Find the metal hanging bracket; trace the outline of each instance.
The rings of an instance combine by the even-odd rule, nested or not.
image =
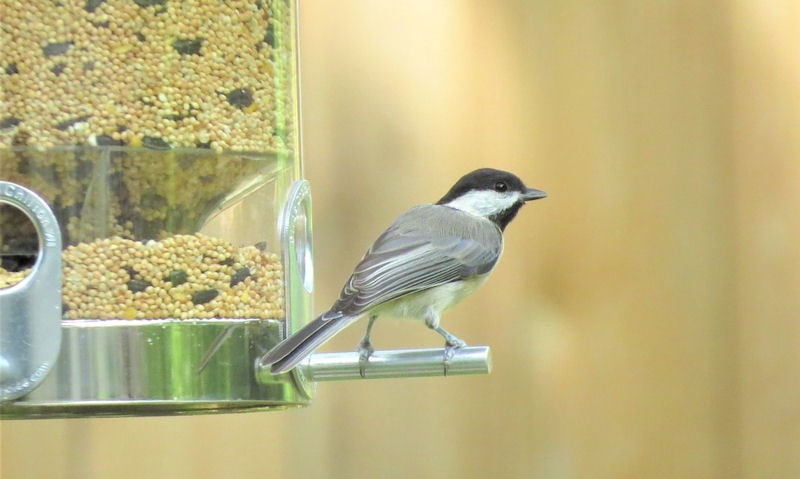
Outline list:
[[[32,391],[42,382],[57,358],[60,350],[62,305],[61,298],[61,236],[57,220],[47,203],[33,191],[11,182],[0,181],[0,203],[9,204],[21,210],[32,222],[39,238],[39,248],[36,262],[28,275],[19,283],[0,290],[0,400],[4,401],[16,399]]]

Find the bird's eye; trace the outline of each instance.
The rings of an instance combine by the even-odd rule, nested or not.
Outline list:
[[[495,191],[499,192],[503,192],[507,191],[507,184],[504,182],[497,182],[494,187]]]

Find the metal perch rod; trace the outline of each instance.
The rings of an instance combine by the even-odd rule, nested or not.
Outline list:
[[[462,375],[473,374],[488,374],[491,370],[491,361],[490,348],[486,345],[454,349],[451,357],[445,362],[445,348],[392,350],[376,351],[369,357],[369,361],[362,370],[358,352],[315,353],[301,366],[308,379],[314,382],[359,379],[396,378]]]

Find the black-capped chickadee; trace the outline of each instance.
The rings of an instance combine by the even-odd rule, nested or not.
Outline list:
[[[365,315],[369,317],[366,332],[358,347],[362,373],[373,350],[369,335],[378,316],[386,315],[419,319],[446,339],[445,362],[455,350],[467,344],[440,326],[440,314],[464,298],[485,281],[500,258],[503,248],[503,231],[526,202],[547,197],[545,192],[527,187],[515,174],[485,167],[464,175],[437,203],[416,206],[403,213],[372,245],[358,264],[341,292],[339,298],[330,309],[277,345],[262,358],[262,365],[270,365],[274,374],[289,371],[321,345],[343,329]]]

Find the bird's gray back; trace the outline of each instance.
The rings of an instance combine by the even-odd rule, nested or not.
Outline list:
[[[498,260],[502,251],[502,231],[489,220],[442,205],[421,205],[406,211],[376,240],[359,263],[329,313],[334,314],[357,315],[375,306],[414,292],[488,273]]]

